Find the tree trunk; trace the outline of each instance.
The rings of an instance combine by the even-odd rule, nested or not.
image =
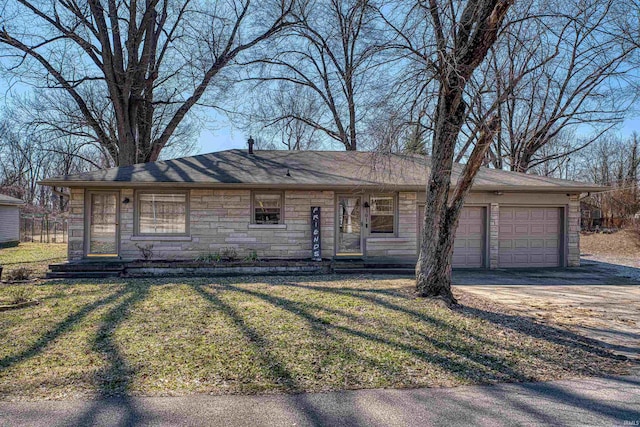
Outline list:
[[[436,112],[434,138],[430,178],[427,187],[427,202],[425,208],[425,218],[423,239],[416,269],[416,288],[420,296],[442,299],[447,305],[457,304],[451,290],[451,265],[453,250],[453,243],[459,212],[448,208],[449,193],[451,184],[451,167],[453,163],[455,142],[465,117],[466,106],[462,100],[463,85],[459,83],[455,75],[451,74],[446,83],[442,84]]]
[[[432,161],[432,170],[428,193],[428,199],[425,209],[425,222],[423,226],[424,232],[419,258],[416,268],[416,284],[419,295],[443,300],[449,306],[458,303],[453,295],[451,289],[452,258],[453,254],[455,235],[466,197],[471,188],[474,179],[483,163],[487,152],[496,134],[500,133],[500,118],[496,115],[488,121],[481,131],[480,136],[457,182],[454,197],[449,197],[451,174],[451,167],[445,168],[441,155],[435,156]],[[465,104],[461,102],[455,115],[444,116],[450,119],[449,126],[462,125],[465,112]],[[438,180],[433,178],[446,176],[447,181]],[[445,203],[436,211],[436,203]],[[447,155],[453,156],[453,148],[450,154],[445,150]],[[436,172],[436,157],[438,166]],[[439,218],[436,212],[440,212]]]
[[[447,208],[445,217],[441,224],[440,231],[435,241],[425,244],[424,239],[421,249],[416,271],[416,281],[419,296],[440,299],[445,302],[448,306],[455,305],[457,301],[451,290],[451,282],[453,247],[455,236],[455,230],[459,216],[459,211],[451,211]],[[426,214],[425,216],[425,225],[427,225]],[[454,218],[455,226],[451,223]],[[424,208],[428,211],[428,207]]]

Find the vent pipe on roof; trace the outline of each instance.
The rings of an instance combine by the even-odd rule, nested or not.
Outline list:
[[[253,147],[255,142],[251,135],[248,140],[248,154],[253,154]]]

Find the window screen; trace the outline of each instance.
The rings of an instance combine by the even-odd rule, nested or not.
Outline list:
[[[143,193],[139,195],[139,200],[138,232],[141,234],[186,234],[186,194],[152,193]]]

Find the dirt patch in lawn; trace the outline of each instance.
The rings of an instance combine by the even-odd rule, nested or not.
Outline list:
[[[553,325],[544,325],[481,298],[462,295],[462,307],[452,311],[414,296],[411,280],[390,278],[325,276],[172,280],[152,279],[42,283],[33,287],[41,305],[3,313],[0,317],[0,400],[123,395],[173,395],[195,393],[272,393],[389,387],[436,387],[469,384],[540,380],[627,373],[631,365],[586,339]]]

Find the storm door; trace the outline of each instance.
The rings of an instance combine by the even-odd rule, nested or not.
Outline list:
[[[88,194],[89,198],[88,209],[89,213],[88,222],[88,239],[87,256],[118,256],[118,192],[101,192],[92,192]]]
[[[362,196],[346,195],[348,196],[338,196],[337,204],[338,216],[336,255],[363,255],[362,242]]]

